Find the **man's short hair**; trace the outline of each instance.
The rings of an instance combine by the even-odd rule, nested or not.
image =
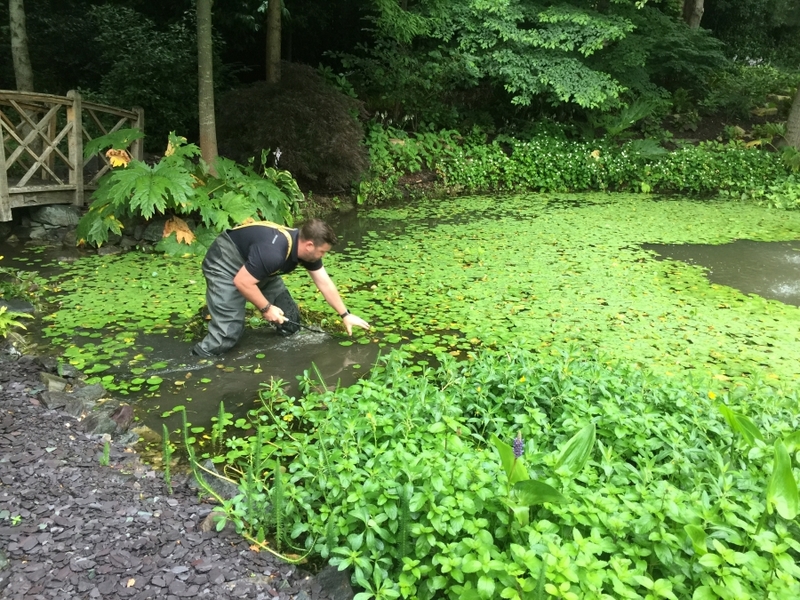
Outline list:
[[[299,228],[299,237],[303,240],[310,240],[318,247],[327,244],[334,247],[338,242],[338,238],[330,226],[324,221],[320,219],[314,218],[303,223]]]

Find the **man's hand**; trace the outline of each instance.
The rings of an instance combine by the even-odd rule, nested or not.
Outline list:
[[[267,321],[272,322],[278,324],[282,324],[286,320],[284,314],[283,310],[279,307],[273,304],[271,304],[269,308],[266,312],[262,313],[262,315]]]
[[[368,323],[356,315],[352,314],[347,314],[343,319],[343,323],[346,329],[348,335],[352,335],[352,330],[353,326],[357,326],[367,330],[371,329]]]

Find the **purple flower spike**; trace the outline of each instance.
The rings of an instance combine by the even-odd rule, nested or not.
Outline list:
[[[522,438],[520,432],[514,440],[513,445],[513,450],[514,456],[518,459],[523,455],[524,449],[524,442]]]

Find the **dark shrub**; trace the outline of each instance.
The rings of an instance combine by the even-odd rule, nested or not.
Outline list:
[[[279,84],[260,82],[228,92],[217,100],[217,133],[220,154],[243,163],[253,157],[260,159],[262,149],[273,151],[280,149],[279,168],[290,171],[302,188],[320,193],[349,191],[350,187],[368,165],[367,152],[363,145],[364,131],[358,119],[360,103],[337,90],[310,67],[293,63],[282,63],[282,76]]]

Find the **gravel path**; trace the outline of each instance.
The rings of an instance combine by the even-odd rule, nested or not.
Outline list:
[[[16,600],[126,598],[140,600],[196,597],[222,600],[235,598],[305,600],[353,597],[349,584],[329,568],[315,578],[265,552],[257,553],[233,533],[204,532],[201,525],[214,506],[202,503],[187,481],[173,478],[174,494],[168,494],[162,477],[139,462],[135,454],[112,444],[109,466],[100,466],[103,443],[99,437],[82,434],[79,421],[65,413],[47,409],[36,397],[42,386],[39,373],[44,370],[39,360],[27,356],[15,361],[5,357],[0,358],[0,570],[0,598]]]

